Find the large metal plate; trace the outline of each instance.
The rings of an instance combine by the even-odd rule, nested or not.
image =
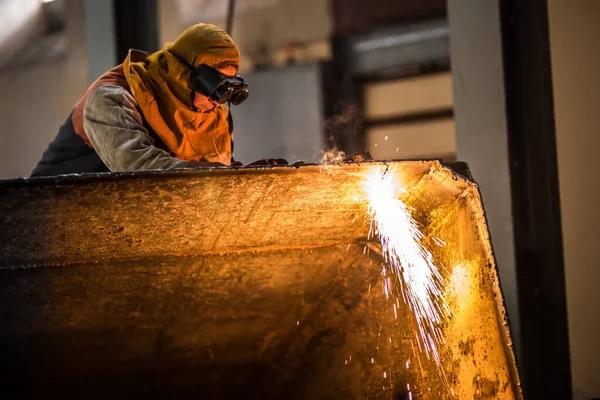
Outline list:
[[[429,247],[437,263],[443,267],[444,295],[453,315],[441,324],[447,342],[440,346],[441,368],[415,347],[414,319],[408,307],[400,302],[396,317],[382,287],[380,246],[368,239],[364,182],[367,175],[384,164],[376,163],[255,169],[227,169],[81,176],[7,181],[0,183],[0,303],[0,392],[23,396],[57,394],[69,397],[175,397],[288,399],[407,398],[515,399],[521,396],[504,306],[477,185],[432,160],[387,163],[407,190],[403,197],[427,236],[441,238],[447,245]]]

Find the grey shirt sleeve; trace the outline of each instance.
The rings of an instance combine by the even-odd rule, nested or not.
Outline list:
[[[189,162],[172,157],[166,151],[154,146],[154,141],[144,126],[134,98],[126,89],[116,85],[104,85],[93,90],[86,101],[84,109],[84,125],[85,131],[94,149],[110,171],[123,171],[161,169],[186,168]]]

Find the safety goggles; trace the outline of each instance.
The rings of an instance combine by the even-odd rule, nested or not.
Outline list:
[[[244,102],[249,95],[248,86],[243,77],[238,74],[232,77],[221,74],[218,70],[206,64],[202,64],[198,67],[190,67],[192,71],[191,76],[191,82],[193,90],[204,95],[221,104],[228,102],[234,105],[238,105]]]

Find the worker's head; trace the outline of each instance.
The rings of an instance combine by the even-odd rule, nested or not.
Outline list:
[[[189,79],[190,83],[190,89],[193,93],[193,101],[195,108],[205,111],[213,108],[220,103],[215,99],[211,99],[212,89],[222,82],[229,82],[234,85],[243,83],[236,75],[239,68],[240,55],[238,49],[229,35],[224,31],[214,25],[208,24],[198,24],[189,28],[179,36],[175,42],[167,46],[168,51],[178,58],[189,67],[190,71]]]

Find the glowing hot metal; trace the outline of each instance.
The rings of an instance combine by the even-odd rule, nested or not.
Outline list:
[[[395,287],[400,291],[404,300],[414,314],[418,329],[417,341],[420,348],[424,348],[428,357],[432,356],[436,363],[440,366],[440,356],[437,345],[445,341],[440,326],[443,318],[451,314],[443,296],[443,280],[430,252],[422,244],[424,236],[406,206],[399,197],[405,190],[400,186],[397,175],[393,170],[384,170],[377,168],[367,179],[365,187],[369,204],[368,215],[370,222],[369,239],[378,236],[382,247],[382,254],[388,266],[383,265],[383,275],[390,271],[397,280]],[[384,277],[384,286],[387,296],[392,288],[389,277]],[[394,304],[394,313],[396,314],[396,304]]]
[[[522,400],[506,311],[477,184],[436,161],[405,161],[246,169],[217,168],[192,171],[162,171],[23,179],[0,182],[0,303],[12,305],[0,309],[0,375],[0,397],[35,398],[47,393],[79,398],[90,396],[90,379],[112,385],[94,385],[94,397],[110,397],[118,386],[122,397],[186,397],[272,399],[409,398],[432,400],[454,398],[475,399]],[[415,239],[429,250],[444,282],[436,278],[426,261],[396,264],[399,273],[383,259],[379,238],[364,244],[369,233],[366,181],[373,171],[373,237],[378,232],[398,254],[420,246],[397,238],[395,230],[412,215],[426,239]],[[445,309],[441,297],[425,289],[425,300],[407,290],[428,277],[442,287],[453,317],[440,310],[441,324],[427,320],[426,309]],[[422,312],[422,330],[442,328],[444,343],[435,342],[442,366],[418,350],[423,346],[415,316]],[[386,212],[388,203],[395,212]]]

